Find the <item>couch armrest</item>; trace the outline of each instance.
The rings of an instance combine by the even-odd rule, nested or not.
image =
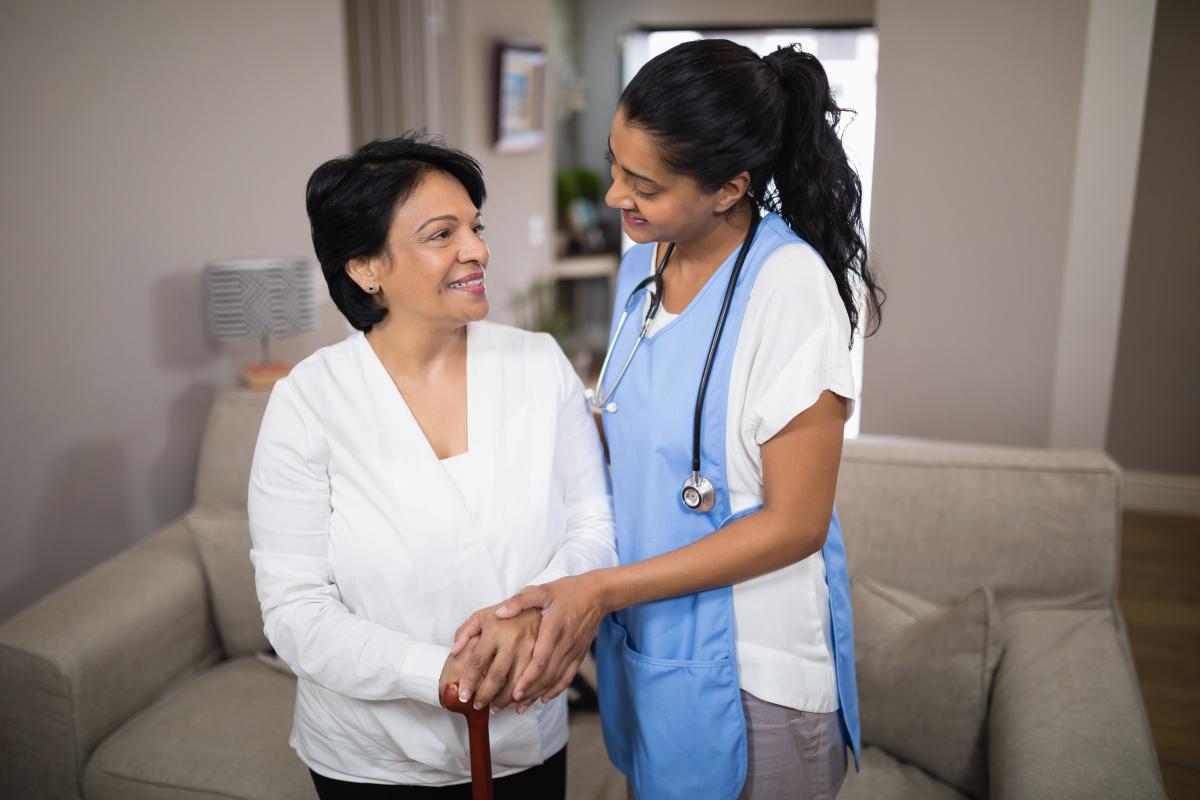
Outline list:
[[[220,657],[203,569],[189,532],[180,519],[90,571],[0,625],[0,766],[0,796],[30,798],[79,798],[82,767],[100,740],[166,690],[206,668]]]
[[[994,682],[989,723],[990,797],[996,800],[1021,800],[1028,798],[1166,798],[1155,749],[1118,613],[1110,608],[1083,609],[1029,609],[1005,617],[1006,648]]]

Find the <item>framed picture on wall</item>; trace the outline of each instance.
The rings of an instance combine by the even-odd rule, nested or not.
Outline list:
[[[535,150],[543,144],[545,137],[546,54],[543,48],[534,44],[514,42],[501,42],[497,48],[496,110],[494,146],[498,153],[520,153]]]

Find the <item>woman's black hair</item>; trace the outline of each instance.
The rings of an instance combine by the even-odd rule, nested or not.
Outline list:
[[[486,190],[479,164],[469,155],[447,147],[440,138],[410,131],[399,138],[371,141],[351,155],[326,161],[312,173],[307,184],[306,203],[314,248],[334,303],[355,329],[368,332],[386,316],[388,310],[349,278],[345,267],[353,258],[378,256],[385,251],[388,233],[395,209],[404,203],[427,172],[438,171],[448,174],[460,182],[477,208],[481,208],[486,198]]]
[[[765,211],[776,211],[791,229],[821,255],[834,278],[850,320],[851,333],[860,328],[855,289],[862,292],[869,321],[867,335],[878,329],[885,294],[870,270],[861,216],[861,183],[844,150],[838,130],[841,110],[834,101],[825,72],[817,58],[794,45],[780,48],[763,59],[748,48],[725,39],[707,39],[680,44],[649,61],[624,90],[619,103],[628,122],[652,135],[671,171],[692,177],[707,191],[714,191],[744,170],[750,175],[747,197]]]

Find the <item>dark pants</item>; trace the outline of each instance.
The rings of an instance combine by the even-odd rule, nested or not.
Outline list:
[[[466,800],[471,800],[471,783],[467,783],[441,787],[361,783],[337,780],[310,771],[320,800]],[[494,800],[526,800],[530,799],[561,800],[565,797],[566,775],[566,746],[543,764],[494,781]]]

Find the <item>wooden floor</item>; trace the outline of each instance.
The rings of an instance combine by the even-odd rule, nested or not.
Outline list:
[[[1127,622],[1140,684],[1150,720],[1169,799],[1200,798],[1200,517],[1178,517],[1129,512],[1124,517],[1119,603]]]

